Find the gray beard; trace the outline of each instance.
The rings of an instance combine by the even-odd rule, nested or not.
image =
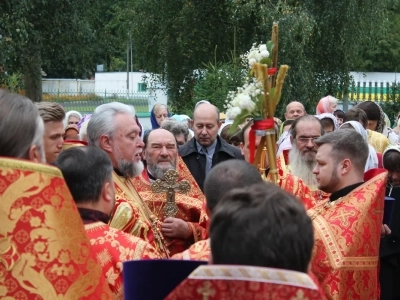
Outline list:
[[[303,157],[301,153],[294,145],[289,152],[289,162],[290,166],[291,174],[301,179],[307,186],[311,187],[315,187],[317,184],[315,176],[313,173],[313,169],[315,166],[316,161],[306,161]]]
[[[122,174],[125,178],[133,178],[139,176],[142,172],[144,168],[143,162],[142,161],[136,162],[124,160],[119,160],[118,163],[118,169]]]
[[[176,160],[170,163],[170,165],[166,167],[160,167],[157,165],[153,165],[149,157],[146,157],[146,162],[148,171],[149,171],[154,178],[162,180],[165,180],[165,175],[164,177],[165,172],[171,169],[176,170]]]

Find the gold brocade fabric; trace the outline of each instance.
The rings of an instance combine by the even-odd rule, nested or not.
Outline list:
[[[368,143],[373,146],[377,153],[383,153],[384,151],[390,143],[389,139],[384,135],[378,132],[367,129],[368,135]]]
[[[384,171],[340,199],[315,207],[307,212],[313,221],[315,242],[311,264],[311,270],[316,276],[328,299],[378,299],[378,270],[379,248],[383,215],[384,196],[386,183],[387,172]]]
[[[166,239],[171,256],[186,250],[192,243],[203,239],[207,234],[207,216],[204,207],[204,197],[200,190],[197,192],[195,188],[193,192],[189,192],[190,196],[176,192],[175,197],[175,202],[179,210],[175,217],[187,221],[193,234],[191,238],[185,240],[181,239]],[[140,195],[155,216],[162,222],[165,218],[163,209],[166,202],[166,193],[157,194],[152,192],[151,188],[151,184],[148,178],[147,172],[145,169],[141,175],[131,180],[133,184]],[[179,181],[185,179],[189,181],[192,187],[195,182],[192,176],[188,177],[183,177],[179,169]],[[199,198],[192,197],[194,196]]]
[[[6,158],[0,158],[0,298],[9,300],[14,299],[60,299],[64,300],[87,299],[112,299],[112,295],[93,254],[80,216],[66,184],[59,170],[53,167],[22,160],[17,160]]]
[[[284,190],[294,195],[300,199],[304,205],[306,209],[310,209],[319,204],[326,202],[330,195],[331,194],[325,193],[314,187],[310,187],[305,184],[301,179],[291,174],[287,164],[288,160],[288,150],[284,150],[280,156],[277,160],[278,176],[278,180],[277,185],[281,187]]]
[[[149,244],[139,238],[110,227],[110,226],[101,222],[94,222],[96,223],[86,224],[85,227],[92,249],[96,256],[97,261],[102,268],[104,276],[106,277],[110,288],[114,296],[114,299],[123,300],[123,262],[129,260],[152,259],[159,259],[160,257],[157,251]]]
[[[133,185],[131,181],[120,176],[113,172],[113,176],[116,196],[116,203],[109,224],[112,227],[141,238],[150,244],[159,252],[162,257],[169,257],[168,250],[159,229],[160,225],[158,220],[153,216],[147,205],[142,199]]]
[[[202,240],[197,242],[192,245],[186,250],[180,253],[178,253],[172,256],[171,259],[184,260],[208,261],[210,257],[211,253],[210,242],[210,238],[206,240]]]
[[[216,265],[202,265],[196,269],[177,287],[164,299],[171,300],[192,300],[205,299],[212,300],[216,299],[221,300],[269,300],[276,299],[299,300],[322,300],[326,299],[323,294],[313,280],[308,274],[294,271],[270,268],[250,266]]]

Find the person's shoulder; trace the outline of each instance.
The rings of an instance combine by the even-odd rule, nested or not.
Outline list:
[[[197,150],[195,146],[195,139],[193,138],[183,145],[179,147],[178,152],[181,157],[184,157],[197,152]]]

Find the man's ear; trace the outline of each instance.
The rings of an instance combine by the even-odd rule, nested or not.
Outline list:
[[[190,120],[189,124],[190,122],[190,128],[193,128],[194,124],[194,120]]]
[[[114,184],[113,180],[108,180],[104,182],[104,183],[101,190],[101,198],[100,200],[102,204],[102,211],[108,215],[110,215],[112,212],[114,208],[115,204],[115,191]]]
[[[108,153],[112,153],[113,152],[112,149],[111,140],[109,136],[105,135],[101,135],[99,141],[100,146],[102,149]]]
[[[36,145],[31,145],[28,152],[28,159],[33,162],[41,163],[45,163],[45,157],[42,157],[42,154],[39,147]]]
[[[222,124],[222,122],[220,120],[218,123],[218,128],[220,128]]]
[[[345,175],[349,173],[351,171],[352,167],[352,163],[350,159],[347,158],[345,159],[341,162],[341,175]]]

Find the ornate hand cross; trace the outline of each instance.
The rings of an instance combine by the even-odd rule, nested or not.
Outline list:
[[[152,191],[155,193],[159,193],[166,192],[166,203],[163,210],[164,210],[165,216],[170,217],[174,217],[179,210],[175,202],[175,192],[180,192],[185,194],[189,192],[191,188],[190,184],[187,180],[183,180],[178,182],[179,174],[173,169],[167,170],[164,175],[165,181],[158,179],[152,184]]]

